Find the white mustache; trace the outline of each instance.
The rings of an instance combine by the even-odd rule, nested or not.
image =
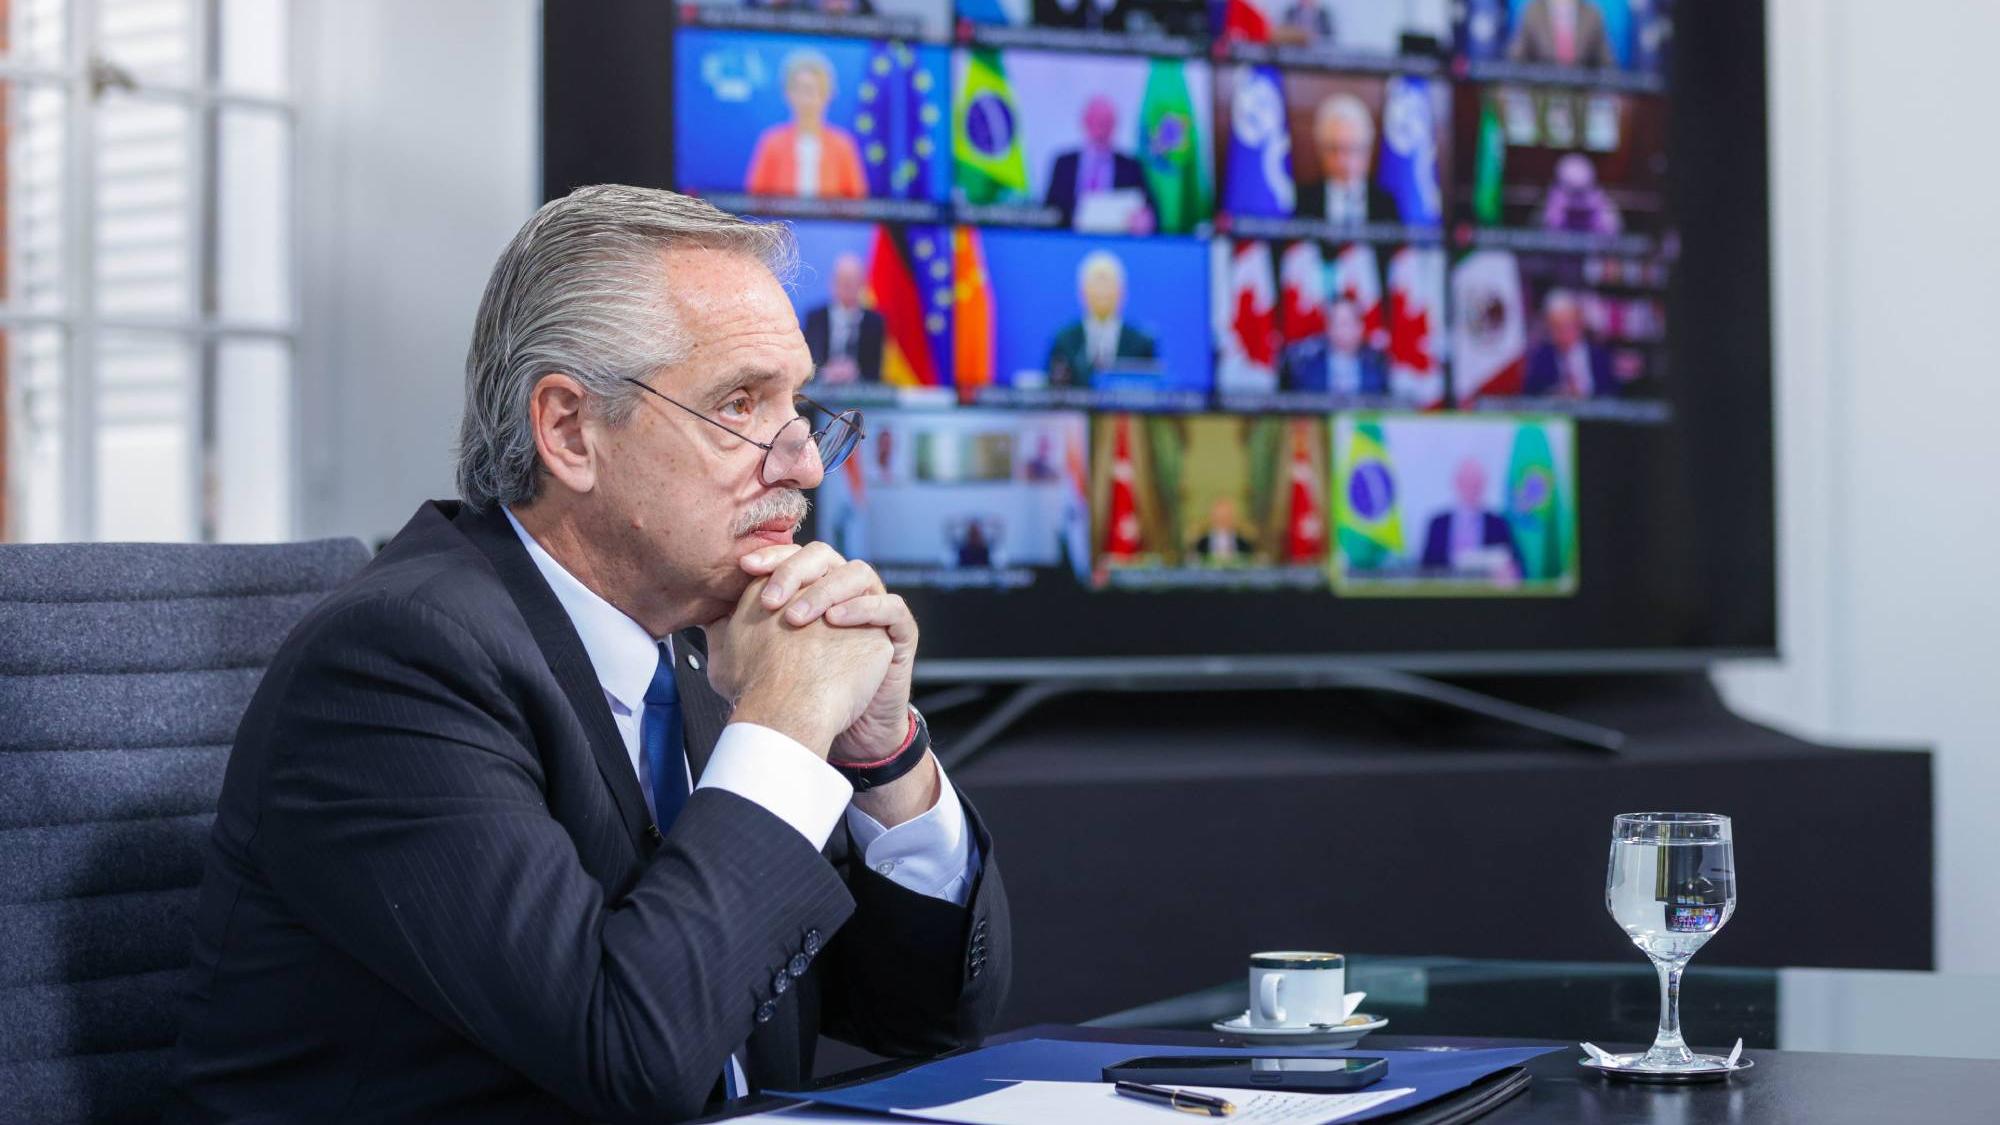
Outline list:
[[[776,519],[789,519],[795,529],[803,523],[810,509],[810,502],[801,490],[788,489],[771,493],[757,501],[738,518],[731,531],[736,538],[749,534],[765,522]]]

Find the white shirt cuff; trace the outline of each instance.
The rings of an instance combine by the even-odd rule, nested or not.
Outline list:
[[[979,862],[961,801],[938,765],[939,798],[928,812],[888,829],[856,805],[848,806],[847,823],[855,845],[867,866],[909,890],[964,906]]]
[[[817,755],[780,731],[752,723],[734,722],[723,729],[696,788],[717,788],[732,792],[768,810],[798,831],[817,850],[823,849],[855,792],[850,782]]]

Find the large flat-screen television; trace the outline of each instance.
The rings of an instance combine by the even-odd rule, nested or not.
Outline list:
[[[1641,0],[552,0],[545,6],[545,192],[612,180],[675,188],[795,229],[803,263],[792,294],[819,372],[809,394],[864,410],[868,439],[817,494],[812,534],[874,564],[917,608],[931,675],[996,678],[1357,665],[1438,672],[1676,667],[1775,648],[1770,313],[1762,4]]]

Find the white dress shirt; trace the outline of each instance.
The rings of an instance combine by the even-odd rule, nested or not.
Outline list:
[[[796,166],[795,181],[795,195],[800,198],[816,198],[820,193],[820,178],[822,147],[822,139],[818,133],[810,133],[800,130],[795,133],[794,150]]]
[[[745,721],[726,725],[698,782],[689,788],[721,788],[756,803],[793,827],[816,849],[822,849],[843,816],[864,863],[911,891],[963,905],[980,862],[960,801],[939,766],[939,795],[931,810],[890,829],[852,804],[853,785],[821,758],[782,732]],[[653,790],[642,758],[640,733],[644,696],[660,660],[658,643],[641,625],[589,589],[557,562],[507,511],[508,520],[576,628],[606,696],[615,723],[650,809]],[[699,671],[699,653],[675,653],[669,637],[669,654]],[[683,754],[681,769],[690,769]]]
[[[828,305],[828,357],[857,358],[859,324],[861,309],[849,308],[835,302]]]
[[[1591,398],[1595,390],[1588,347],[1586,343],[1580,341],[1562,353],[1560,364],[1563,375],[1564,390],[1574,398]]]
[[[1329,369],[1329,390],[1336,394],[1355,395],[1361,394],[1362,384],[1361,364],[1358,354],[1330,348]]]
[[[1120,358],[1118,349],[1122,328],[1122,318],[1099,319],[1087,316],[1084,322],[1086,352],[1094,369],[1100,371],[1115,368]]]
[[[1367,221],[1367,198],[1365,181],[1337,183],[1330,180],[1323,183],[1325,220],[1334,224],[1359,224]]]

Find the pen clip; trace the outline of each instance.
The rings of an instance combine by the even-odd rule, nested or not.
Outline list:
[[[1236,1110],[1234,1103],[1218,1098],[1171,1089],[1170,1105],[1176,1110],[1208,1116],[1231,1116]],[[1183,1098],[1189,1099],[1184,1104]]]

